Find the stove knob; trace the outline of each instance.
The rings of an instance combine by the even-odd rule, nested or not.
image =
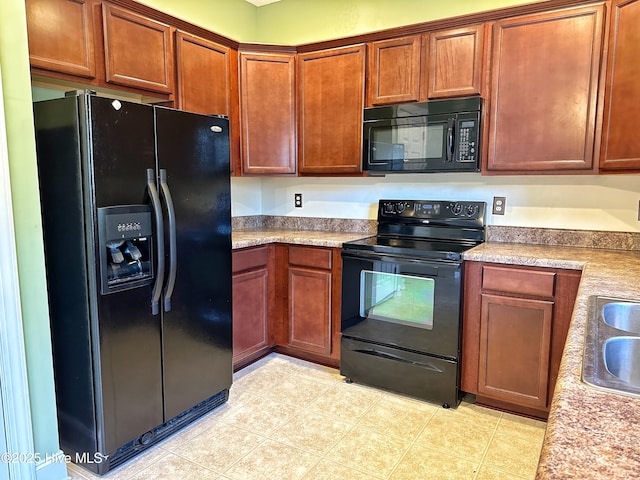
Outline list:
[[[477,205],[468,205],[466,208],[466,215],[470,217],[472,217],[476,215],[477,211],[478,210]]]
[[[402,213],[405,209],[406,205],[402,202],[400,202],[396,204],[396,209],[397,213]]]
[[[453,204],[452,204],[451,208],[452,212],[454,215],[458,215],[462,212],[463,208],[461,204],[457,203]]]
[[[387,214],[391,214],[395,213],[394,206],[394,204],[392,203],[384,203],[383,206],[383,213]]]

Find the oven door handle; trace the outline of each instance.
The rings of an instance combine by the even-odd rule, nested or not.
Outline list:
[[[359,259],[408,264],[415,264],[432,267],[435,271],[432,276],[438,276],[437,269],[442,268],[459,268],[462,263],[462,260],[429,260],[393,255],[389,255],[377,253],[377,254],[356,253],[346,252],[343,250],[342,255],[343,259]]]
[[[443,370],[429,363],[420,362],[409,360],[405,358],[395,355],[373,349],[355,349],[354,352],[363,354],[401,362],[424,368],[439,373],[443,373]]]

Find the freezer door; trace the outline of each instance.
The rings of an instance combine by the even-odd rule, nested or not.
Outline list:
[[[147,284],[110,293],[99,293],[100,272],[96,270],[94,289],[97,300],[97,310],[94,340],[94,348],[97,353],[100,383],[97,387],[97,398],[101,405],[104,442],[102,451],[108,453],[163,423],[160,317],[151,315],[151,285]],[[98,229],[97,207],[146,203],[146,169],[155,167],[153,107],[92,96],[82,96],[89,114],[89,126],[86,162],[90,184],[88,190],[94,232]],[[94,260],[100,257],[98,239],[94,237]]]
[[[231,386],[232,376],[231,307],[231,230],[228,119],[213,117],[156,107],[156,132],[158,171],[166,170],[166,181],[175,211],[175,233],[176,253],[175,287],[171,293],[170,304],[163,301],[163,360],[165,421]],[[167,221],[165,242],[167,273],[171,274],[171,241],[168,225],[171,221]]]

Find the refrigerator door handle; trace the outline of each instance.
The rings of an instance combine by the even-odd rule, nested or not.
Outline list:
[[[162,290],[164,275],[165,264],[164,257],[164,228],[162,212],[159,195],[156,187],[154,169],[147,169],[147,187],[154,212],[156,224],[156,238],[157,252],[156,279],[152,291],[152,297],[151,301],[152,315],[158,315],[160,311],[159,302]]]
[[[169,226],[169,272],[165,289],[164,298],[164,311],[168,313],[171,309],[171,297],[174,289],[177,269],[177,253],[176,230],[176,223],[175,210],[173,204],[172,199],[167,181],[167,173],[165,169],[160,169],[160,182],[161,192],[167,207]]]

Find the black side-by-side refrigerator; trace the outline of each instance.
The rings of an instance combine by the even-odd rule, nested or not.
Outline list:
[[[228,119],[99,97],[87,92],[73,92],[65,98],[34,103],[34,108],[57,404],[61,447],[75,461],[101,475],[226,401],[232,380],[231,265],[231,229]]]

